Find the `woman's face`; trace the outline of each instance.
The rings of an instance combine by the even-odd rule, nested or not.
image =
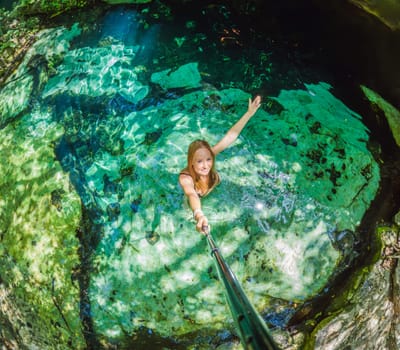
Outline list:
[[[208,149],[204,148],[201,148],[195,151],[193,158],[193,169],[197,175],[203,176],[208,175],[213,165],[213,159],[212,155]]]

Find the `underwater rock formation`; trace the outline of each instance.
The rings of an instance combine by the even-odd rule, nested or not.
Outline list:
[[[62,57],[68,50],[70,40],[81,32],[77,25],[68,30],[60,28],[44,30],[37,34],[37,38],[35,38],[35,42],[25,55],[22,62],[14,73],[10,75],[0,92],[0,126],[6,125],[8,121],[16,118],[30,107],[37,98],[36,91],[44,87],[55,64],[59,64]]]
[[[54,160],[54,145],[63,133],[62,127],[52,122],[52,115],[46,108],[42,109],[38,103],[36,93],[46,84],[49,65],[54,64],[67,49],[71,38],[79,32],[76,26],[69,31],[62,28],[45,30],[38,34],[38,39],[26,55],[18,70],[9,78],[1,92],[1,163],[2,178],[0,182],[2,197],[0,202],[1,262],[0,281],[1,305],[0,322],[2,326],[0,336],[1,342],[15,348],[26,347],[46,349],[63,348],[83,349],[86,345],[82,332],[79,303],[80,299],[80,290],[76,275],[80,264],[78,254],[79,242],[75,234],[80,221],[81,203],[79,198],[71,188],[69,177]]]
[[[96,249],[90,289],[91,307],[96,332],[108,338],[121,341],[126,333],[130,334],[144,328],[168,338],[171,334],[183,340],[193,332],[208,333],[231,326],[222,292],[214,280],[212,262],[208,255],[205,242],[193,230],[189,210],[182,208],[183,198],[177,183],[177,176],[184,163],[186,147],[191,140],[202,136],[214,143],[244,109],[248,94],[236,89],[219,91],[202,89],[171,100],[160,101],[155,105],[120,116],[124,126],[122,135],[124,153],[115,155],[99,150],[95,152],[89,166],[86,159],[75,155],[75,167],[81,168],[86,195],[83,199],[87,207],[96,206],[100,215],[96,220],[103,226],[102,238]],[[257,126],[249,126],[246,136],[232,150],[227,150],[219,167],[220,175],[226,179],[210,198],[204,199],[204,207],[221,242],[221,246],[258,309],[271,312],[271,297],[297,301],[310,296],[322,288],[342,258],[343,251],[332,246],[336,231],[345,229],[354,230],[378,187],[379,169],[366,148],[368,133],[357,115],[330,94],[328,84],[309,85],[307,90],[282,92],[276,99],[284,107],[279,115],[272,116],[260,111]],[[82,152],[81,142],[73,142],[69,146]],[[105,122],[104,134],[116,131]],[[227,203],[243,203],[231,207]]]
[[[111,47],[99,47],[94,49],[87,47],[69,51],[65,56],[62,63],[57,69],[57,74],[49,80],[44,91],[43,96],[45,98],[62,94],[67,93],[74,95],[85,95],[93,97],[103,96],[106,97],[113,97],[118,93],[128,101],[132,103],[136,103],[145,98],[148,92],[148,88],[140,83],[136,77],[136,72],[129,67],[139,47],[126,47],[123,45],[111,45]]]
[[[153,73],[151,77],[151,82],[155,83],[161,86],[165,90],[177,88],[196,88],[200,87],[201,77],[199,72],[197,63],[189,63],[182,66],[175,70],[168,69],[164,71],[160,72]]]
[[[1,193],[0,210],[0,344],[7,344],[9,349],[29,348],[52,349],[85,348],[80,317],[80,290],[76,275],[80,263],[78,255],[79,242],[76,236],[76,230],[79,224],[81,205],[80,200],[76,193],[72,190],[68,175],[62,170],[59,163],[54,161],[54,145],[63,133],[62,127],[50,121],[51,117],[47,111],[38,107],[15,122],[0,130],[0,169],[1,173],[0,188]]]
[[[400,299],[400,267],[398,263],[398,256],[400,249],[399,227],[395,225],[391,227],[378,227],[383,244],[381,258],[371,267],[367,278],[360,277],[362,281],[359,285],[355,284],[354,290],[349,293],[343,309],[322,322],[314,331],[315,339],[314,349],[343,349],[347,347],[352,348],[379,349],[400,349],[400,321],[399,317]]]
[[[370,89],[364,86],[360,86],[365,95],[373,106],[377,106],[381,110],[382,110],[386,118],[396,144],[400,147],[400,111],[398,110],[384,99],[377,93]]]

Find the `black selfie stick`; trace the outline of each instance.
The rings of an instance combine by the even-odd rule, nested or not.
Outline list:
[[[224,283],[226,296],[230,309],[240,335],[241,342],[245,350],[277,350],[279,349],[273,340],[264,321],[247,298],[236,277],[221,255],[212,237],[208,225],[202,228],[206,236],[211,251],[211,255],[214,256],[220,281]]]

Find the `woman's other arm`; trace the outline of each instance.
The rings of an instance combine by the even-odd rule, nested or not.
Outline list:
[[[208,226],[208,221],[201,209],[201,202],[199,197],[194,188],[193,179],[188,175],[181,174],[179,177],[179,182],[183,190],[189,201],[189,204],[193,212],[194,219],[196,220],[196,230],[200,232],[204,233],[203,228],[204,226]]]
[[[238,120],[224,136],[216,145],[211,148],[215,156],[216,155],[221,152],[232,144],[236,140],[247,123],[250,119],[257,111],[261,104],[261,96],[256,96],[254,100],[249,99],[248,108],[247,112]]]

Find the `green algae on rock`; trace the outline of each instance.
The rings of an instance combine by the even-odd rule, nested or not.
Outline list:
[[[373,349],[394,349],[400,347],[400,336],[398,308],[400,299],[399,282],[400,268],[396,260],[397,249],[394,249],[388,257],[383,250],[381,258],[371,267],[367,277],[353,292],[344,303],[344,307],[335,314],[321,322],[314,331],[312,337],[312,349],[343,349],[347,347],[356,348],[362,348],[369,343]],[[399,245],[399,229],[392,227],[377,228],[382,231],[382,240],[384,245]],[[390,261],[389,265],[385,264],[386,259]]]
[[[155,83],[159,85],[166,90],[176,88],[197,88],[200,86],[201,78],[200,74],[198,70],[198,63],[189,63],[182,66],[175,70],[169,69],[159,72],[153,73],[151,77],[151,82]]]
[[[86,47],[69,51],[65,56],[62,64],[57,67],[57,74],[49,80],[49,81],[42,96],[47,97],[67,92],[76,95],[86,95],[94,97],[99,96],[113,96],[118,93],[128,101],[136,103],[143,99],[148,94],[148,87],[142,85],[136,77],[136,73],[129,67],[134,59],[139,47],[126,47],[123,45],[112,45],[96,48]]]
[[[0,26],[1,30],[0,51],[0,60],[2,63],[0,67],[0,86],[2,86],[9,75],[16,69],[23,59],[26,52],[31,46],[35,40],[35,36],[40,29],[39,26],[40,26],[38,18],[32,18],[26,19],[16,15],[15,13],[7,11],[3,8],[0,8]]]
[[[0,92],[0,126],[6,125],[7,121],[15,118],[26,110],[36,93],[37,95],[39,87],[43,87],[47,81],[51,69],[54,65],[58,64],[68,49],[72,38],[79,34],[80,30],[78,26],[74,24],[69,31],[65,28],[59,28],[44,30],[38,33],[36,41],[26,54],[23,61],[18,68],[7,80],[4,87]]]
[[[73,278],[74,271],[79,265],[78,251],[79,242],[76,237],[76,231],[80,218],[80,198],[72,191],[68,176],[54,160],[53,143],[63,134],[63,129],[55,123],[51,123],[51,119],[47,111],[38,109],[1,130],[0,161],[1,178],[0,187],[2,197],[0,201],[0,230],[1,234],[0,251],[1,307],[0,322],[6,325],[8,339],[2,340],[11,342],[13,338],[18,348],[63,349],[83,349],[85,345],[81,327],[79,303],[80,295],[78,283]],[[59,196],[57,202],[52,201],[53,192],[58,190]]]
[[[361,89],[370,102],[375,105],[379,107],[383,112],[388,122],[390,128],[392,132],[393,137],[397,145],[400,147],[400,112],[393,106],[383,98],[379,94],[365,86],[361,85]]]
[[[382,0],[378,1],[368,0],[348,0],[352,3],[361,8],[372,15],[378,18],[386,25],[393,30],[400,30],[400,5],[397,1],[391,0]]]

